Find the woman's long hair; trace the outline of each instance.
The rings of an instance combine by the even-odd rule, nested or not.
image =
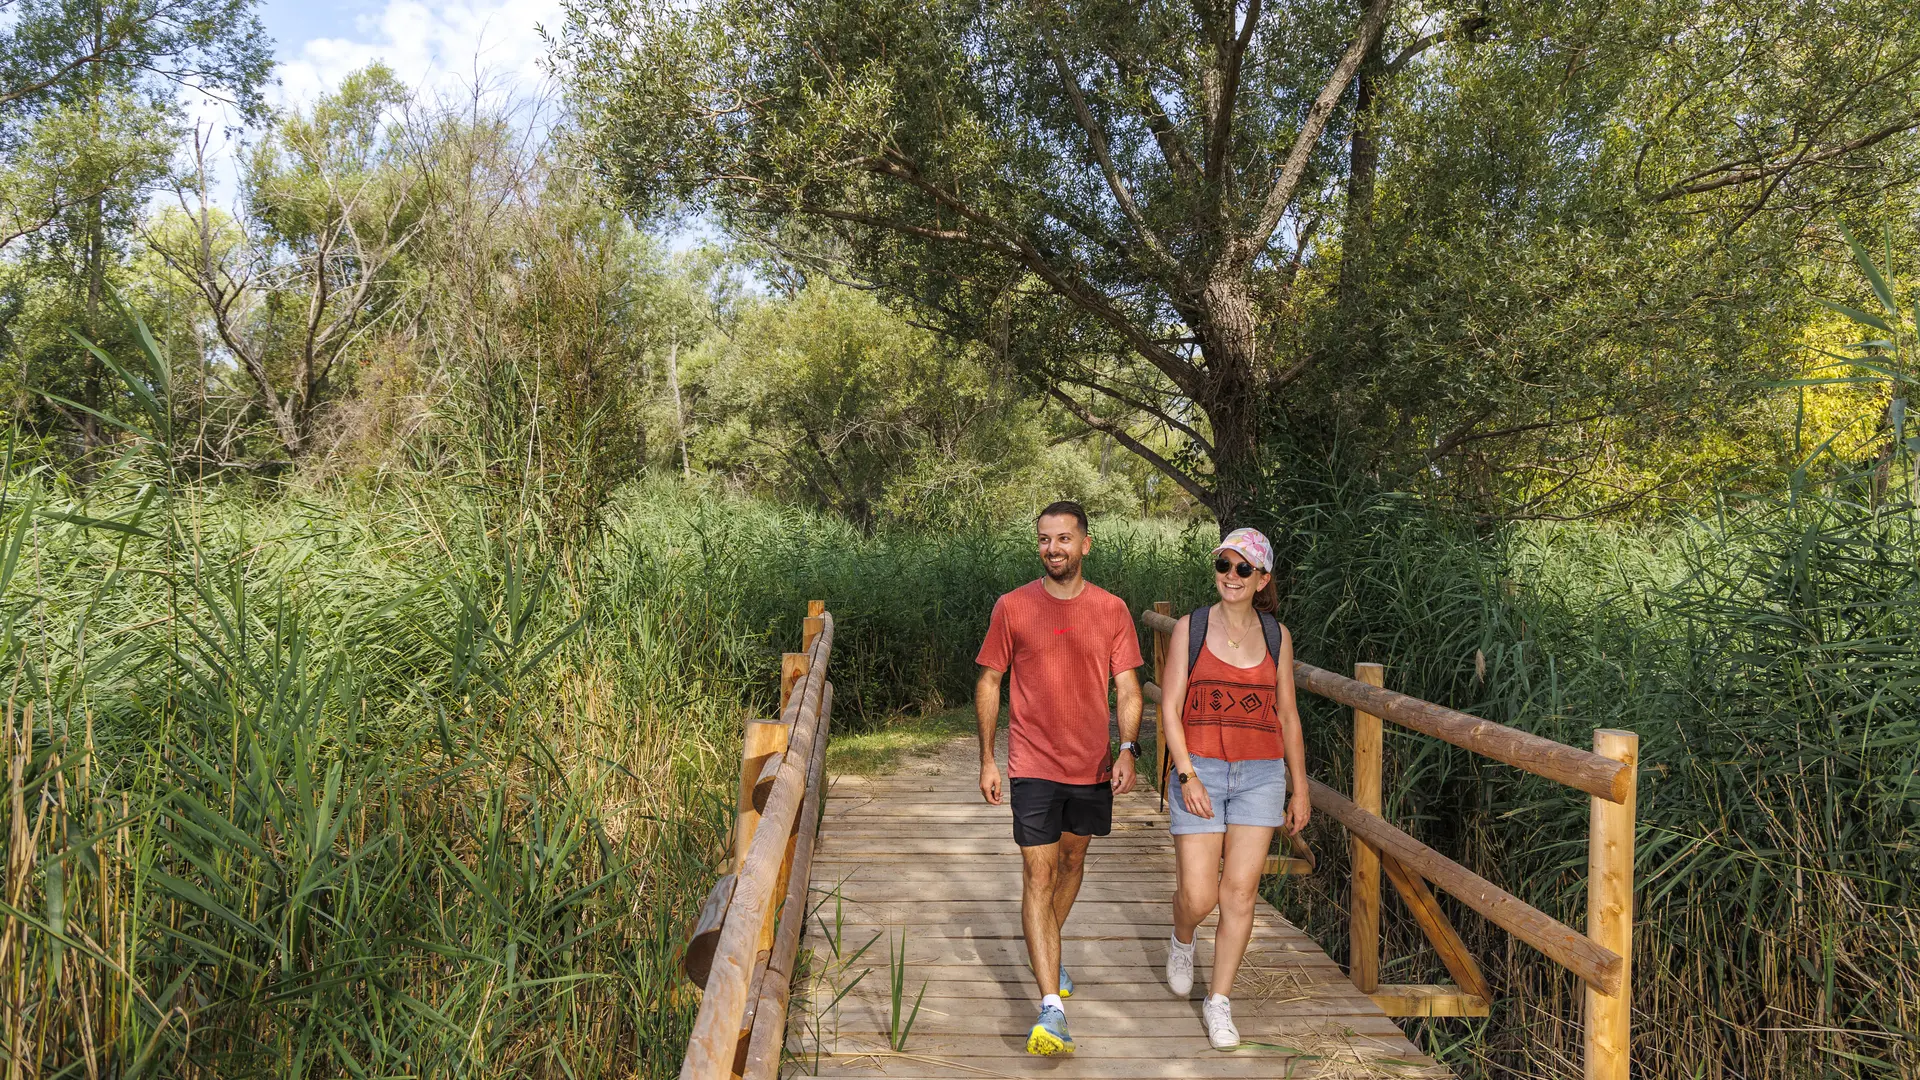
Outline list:
[[[1271,614],[1276,613],[1279,607],[1278,588],[1278,575],[1269,574],[1269,581],[1255,593],[1252,601],[1252,605],[1256,611]]]

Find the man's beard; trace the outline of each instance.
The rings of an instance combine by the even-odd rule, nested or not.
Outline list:
[[[1058,572],[1049,564],[1043,562],[1043,569],[1049,578],[1057,582],[1062,582],[1069,580],[1078,575],[1082,564],[1081,560],[1064,560]]]

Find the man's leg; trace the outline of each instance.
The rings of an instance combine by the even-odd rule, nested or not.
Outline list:
[[[1091,836],[1064,833],[1058,845],[1057,866],[1053,890],[1053,906],[1057,928],[1063,928],[1082,884],[1085,858]]]
[[[1031,964],[1042,997],[1057,994],[1060,957],[1060,926],[1063,916],[1056,914],[1055,898],[1062,857],[1062,841],[1048,844],[1021,847],[1023,862],[1022,924]],[[1062,839],[1073,839],[1070,834]]]

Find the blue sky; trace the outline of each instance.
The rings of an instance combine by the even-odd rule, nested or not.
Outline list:
[[[416,0],[264,0],[258,11],[277,48],[280,104],[304,104],[335,86],[344,75],[376,59],[385,61],[404,81],[431,94],[463,96],[478,80],[490,89],[535,93],[541,84],[538,62],[545,50],[535,28],[556,23],[561,15],[559,0],[451,0],[427,4]]]

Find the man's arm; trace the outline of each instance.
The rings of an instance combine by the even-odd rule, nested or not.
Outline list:
[[[1001,779],[997,766],[994,747],[1000,703],[1000,692],[1004,673],[982,665],[975,687],[975,704],[981,760],[980,789],[985,801],[997,805],[1002,802]],[[1137,729],[1139,715],[1136,708],[1135,723]]]
[[[1114,675],[1117,720],[1122,744],[1137,742],[1143,713],[1143,696],[1136,669],[1126,669]],[[1136,764],[1132,752],[1123,750],[1116,759],[1113,774],[1113,785],[1116,793],[1124,794],[1132,790],[1137,780]]]

